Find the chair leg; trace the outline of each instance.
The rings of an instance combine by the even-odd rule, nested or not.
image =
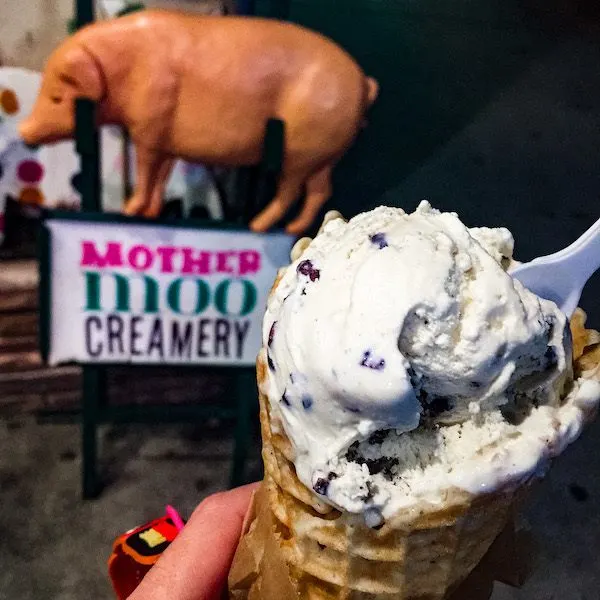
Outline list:
[[[236,487],[245,483],[245,468],[248,451],[249,441],[251,434],[251,417],[253,402],[256,401],[257,395],[253,369],[241,369],[235,376],[235,382],[237,402],[237,416],[232,466],[230,478],[230,487]]]

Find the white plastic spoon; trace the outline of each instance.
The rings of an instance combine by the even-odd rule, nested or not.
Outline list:
[[[510,271],[511,275],[531,291],[540,297],[554,301],[558,306],[570,318],[577,307],[583,289],[587,281],[600,267],[600,218],[580,238],[564,249],[553,254],[537,258],[529,262],[517,266]]]

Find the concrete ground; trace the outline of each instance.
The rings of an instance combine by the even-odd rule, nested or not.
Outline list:
[[[80,466],[79,431],[76,425],[37,425],[31,416],[6,416],[0,423],[0,599],[111,599],[105,564],[115,535],[160,514],[165,504],[172,503],[186,516],[205,495],[226,487],[231,446],[230,427],[117,427],[103,429],[102,459],[111,483],[98,500],[83,502],[80,498]],[[600,215],[600,42],[592,37],[565,42],[533,64],[460,133],[390,195],[390,201],[408,203],[428,196],[439,206],[469,210],[478,197],[489,201],[489,209],[470,212],[477,224],[506,223],[515,230],[522,258],[557,248],[568,242]],[[598,421],[556,464],[525,513],[538,543],[535,569],[520,591],[498,585],[493,600],[600,600],[600,455],[597,451],[600,426]],[[582,304],[592,314],[591,324],[600,327],[600,305],[590,286]],[[261,472],[256,446],[251,467],[254,478]],[[480,218],[489,212],[489,221]]]
[[[115,537],[134,527],[162,515],[167,504],[173,504],[186,519],[195,506],[208,494],[227,488],[232,442],[228,424],[199,426],[122,426],[103,429],[100,437],[102,468],[108,485],[98,499],[83,502],[80,492],[80,433],[77,425],[38,425],[32,417],[16,417],[0,421],[0,525],[0,599],[15,600],[80,600],[84,599],[107,600],[114,598],[107,574],[107,560]],[[261,478],[260,447],[255,443],[248,465],[248,477],[253,480]]]

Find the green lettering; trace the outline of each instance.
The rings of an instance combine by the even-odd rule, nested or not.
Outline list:
[[[236,280],[227,279],[216,285],[214,302],[217,309],[221,314],[229,316],[245,316],[254,310],[257,302],[257,291],[255,285],[250,281],[244,279]],[[237,314],[229,311],[229,290],[233,282],[241,284],[243,288],[242,291],[243,297],[240,310]]]
[[[178,278],[171,283],[167,290],[167,303],[170,309],[179,314],[194,315],[200,314],[208,307],[210,300],[210,289],[207,283],[200,279],[196,279],[197,295],[195,308],[189,312],[184,313],[181,306],[181,292],[182,286],[185,280],[182,278]]]
[[[100,310],[100,275],[96,273],[85,272],[86,302],[84,311],[93,311]]]
[[[90,272],[85,272],[86,300],[85,311],[93,311],[102,310],[101,301],[101,281],[102,273]],[[130,304],[130,297],[129,284],[126,277],[119,274],[113,273],[116,289],[116,300],[114,310],[118,312],[128,312]]]
[[[144,306],[144,313],[159,313],[159,286],[157,281],[153,278],[147,275],[143,275],[142,278],[144,282],[145,295]]]
[[[95,311],[107,309],[101,305],[101,279],[103,275],[114,277],[116,289],[115,305],[114,310],[120,312],[127,312],[131,310],[130,305],[130,286],[129,279],[125,276],[120,274],[112,273],[85,272],[86,302],[85,311]],[[144,313],[158,313],[159,309],[159,286],[157,281],[153,278],[146,275],[141,276],[144,283]],[[113,310],[111,306],[108,310]]]

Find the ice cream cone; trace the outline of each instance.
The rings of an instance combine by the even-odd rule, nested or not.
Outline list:
[[[499,535],[510,521],[531,487],[531,481],[485,494],[474,495],[458,490],[449,491],[443,505],[426,505],[388,519],[379,530],[367,527],[362,516],[339,511],[322,501],[297,478],[293,461],[293,451],[280,423],[272,420],[267,397],[260,393],[260,412],[265,472],[263,483],[247,516],[242,537],[229,578],[230,597],[236,600],[351,600],[440,600],[449,598],[479,563]],[[571,322],[575,372],[583,377],[600,378],[600,335],[595,331],[585,329],[586,314],[578,309]],[[260,385],[266,375],[266,354],[262,351],[257,360],[257,376]],[[480,597],[486,599],[491,583]]]
[[[321,501],[297,479],[291,458],[289,441],[271,421],[267,399],[261,394],[261,419],[265,476],[260,500],[268,506],[258,517],[271,523],[264,533],[272,535],[286,564],[292,593],[288,598],[323,599],[363,599],[441,600],[463,580],[482,558],[511,516],[513,506],[521,497],[523,490],[508,489],[477,497],[456,490],[450,493],[443,507],[422,505],[421,509],[389,520],[378,530],[367,527],[362,516],[337,511]],[[263,573],[274,569],[269,553],[264,553],[257,578],[248,590],[248,597],[252,597],[252,587],[260,586],[260,598],[282,598],[279,590],[265,591]],[[261,355],[258,362],[259,381],[264,374],[264,359]]]

